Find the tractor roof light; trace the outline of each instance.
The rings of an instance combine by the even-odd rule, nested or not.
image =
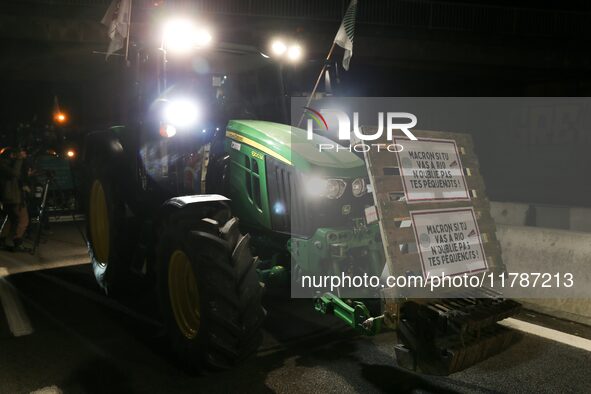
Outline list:
[[[165,24],[163,32],[163,45],[166,50],[172,53],[187,53],[196,48],[208,46],[212,40],[212,36],[208,29],[196,26],[192,21],[183,19],[174,19]]]
[[[272,41],[271,46],[271,50],[273,55],[278,56],[283,56],[287,50],[287,46],[286,45],[283,41],[279,39],[276,39]]]
[[[294,63],[298,62],[302,59],[303,55],[303,49],[301,45],[295,42],[288,43],[284,40],[280,38],[276,38],[271,41],[270,46],[270,52],[272,56],[278,59],[285,60]]]
[[[290,61],[295,62],[301,60],[302,56],[302,50],[301,46],[297,44],[292,44],[289,48],[287,52],[287,56]]]

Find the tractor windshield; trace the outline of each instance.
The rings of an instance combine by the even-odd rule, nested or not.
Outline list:
[[[281,88],[278,67],[259,53],[251,50],[229,50],[222,47],[212,51],[197,53],[188,58],[177,59],[171,58],[167,63],[165,97],[185,97],[198,100],[206,116],[211,122],[218,123],[225,120],[234,119],[262,119],[285,122],[283,94]]]

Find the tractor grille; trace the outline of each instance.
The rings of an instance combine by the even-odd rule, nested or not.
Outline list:
[[[352,218],[364,217],[364,208],[372,204],[371,194],[358,198],[353,197],[349,180],[343,197],[337,200],[332,200],[324,198],[312,199],[306,195],[305,186],[306,179],[302,173],[278,160],[267,156],[266,161],[267,188],[269,196],[269,203],[271,214],[271,224],[274,231],[307,237],[311,236],[320,227],[353,227]],[[343,211],[343,206],[349,206],[349,213],[344,216]]]
[[[266,161],[267,187],[269,195],[269,201],[271,213],[271,223],[274,231],[289,233],[296,235],[304,235],[311,234],[314,230],[308,221],[308,215],[302,188],[297,186],[302,183],[294,167],[286,165],[280,161],[267,156]]]

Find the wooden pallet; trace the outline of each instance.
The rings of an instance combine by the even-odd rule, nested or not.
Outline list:
[[[383,295],[385,299],[384,320],[386,325],[397,330],[401,343],[395,347],[398,364],[407,368],[433,373],[449,374],[467,367],[502,350],[512,342],[514,333],[499,326],[496,322],[513,314],[521,308],[518,303],[500,298],[500,292],[485,288],[453,290],[453,294],[446,292],[424,298],[425,293],[419,296],[395,288],[385,290]],[[496,226],[490,214],[490,207],[471,136],[466,134],[413,130],[413,134],[420,139],[454,140],[457,150],[448,144],[449,152],[453,152],[454,172],[460,169],[464,179],[456,178],[459,187],[451,195],[448,189],[445,195],[440,189],[431,195],[418,193],[410,194],[406,191],[397,154],[384,149],[373,149],[364,153],[373,190],[374,200],[381,231],[389,274],[396,276],[423,275],[423,265],[417,244],[420,235],[413,227],[415,222],[410,216],[424,215],[415,211],[438,210],[437,215],[447,215],[439,210],[463,208],[473,209],[475,216],[470,215],[472,226],[475,218],[477,229],[469,234],[480,234],[482,248],[478,250],[485,255],[487,270],[495,275],[506,271],[502,259],[500,245],[496,236]],[[389,145],[393,143],[385,138],[371,143]],[[454,197],[460,200],[435,200],[433,199]],[[459,158],[460,167],[455,159],[456,153]],[[426,202],[420,198],[432,198]],[[374,134],[370,128],[366,133]],[[407,197],[416,200],[408,202]]]
[[[485,185],[480,172],[478,160],[474,152],[471,135],[458,133],[412,130],[413,134],[420,140],[426,138],[455,140],[470,197],[468,201],[407,202],[404,198],[404,189],[396,154],[383,149],[373,149],[365,154],[370,180],[373,187],[374,198],[380,223],[388,267],[391,275],[403,275],[414,274],[418,275],[422,274],[420,256],[417,251],[415,235],[410,220],[410,211],[467,207],[473,207],[480,232],[489,272],[499,273],[506,271],[502,260],[500,245],[497,239],[495,222],[490,214],[490,204],[485,191]],[[388,141],[384,138],[371,143],[389,145],[393,142]],[[373,133],[373,130],[365,128],[363,132]]]

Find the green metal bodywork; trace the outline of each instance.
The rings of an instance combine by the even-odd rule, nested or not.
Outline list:
[[[286,125],[266,121],[244,120],[233,120],[228,123],[225,144],[225,152],[230,156],[231,162],[230,177],[230,194],[232,198],[234,210],[240,213],[241,220],[254,228],[271,229],[270,208],[268,199],[266,170],[265,165],[265,156],[270,155],[277,159],[296,167],[301,173],[312,173],[319,176],[354,178],[366,175],[366,168],[364,162],[354,154],[347,152],[318,152],[317,144],[333,143],[327,138],[313,134],[313,140],[307,140],[307,134],[305,130]],[[260,202],[246,191],[260,189]],[[258,170],[258,174],[253,172],[254,162]],[[252,174],[245,177],[245,172]]]
[[[275,154],[284,158],[301,171],[306,172],[318,171],[321,175],[332,176],[355,177],[366,175],[366,170],[364,162],[354,154],[347,152],[318,152],[317,144],[334,143],[328,138],[314,134],[312,140],[307,140],[307,131],[302,129],[287,125],[264,121],[244,120],[231,120],[227,126],[227,130],[238,134],[272,150]]]
[[[379,228],[376,224],[365,227],[353,228],[319,228],[312,237],[307,239],[303,238],[293,237],[289,240],[287,247],[292,257],[292,262],[296,263],[304,272],[312,274],[323,272],[319,268],[319,262],[329,263],[334,267],[333,271],[338,273],[344,270],[338,265],[346,260],[349,252],[354,249],[363,248],[367,251],[368,259],[373,265],[365,268],[368,272],[379,274],[383,268],[383,248],[378,240],[380,235]]]

